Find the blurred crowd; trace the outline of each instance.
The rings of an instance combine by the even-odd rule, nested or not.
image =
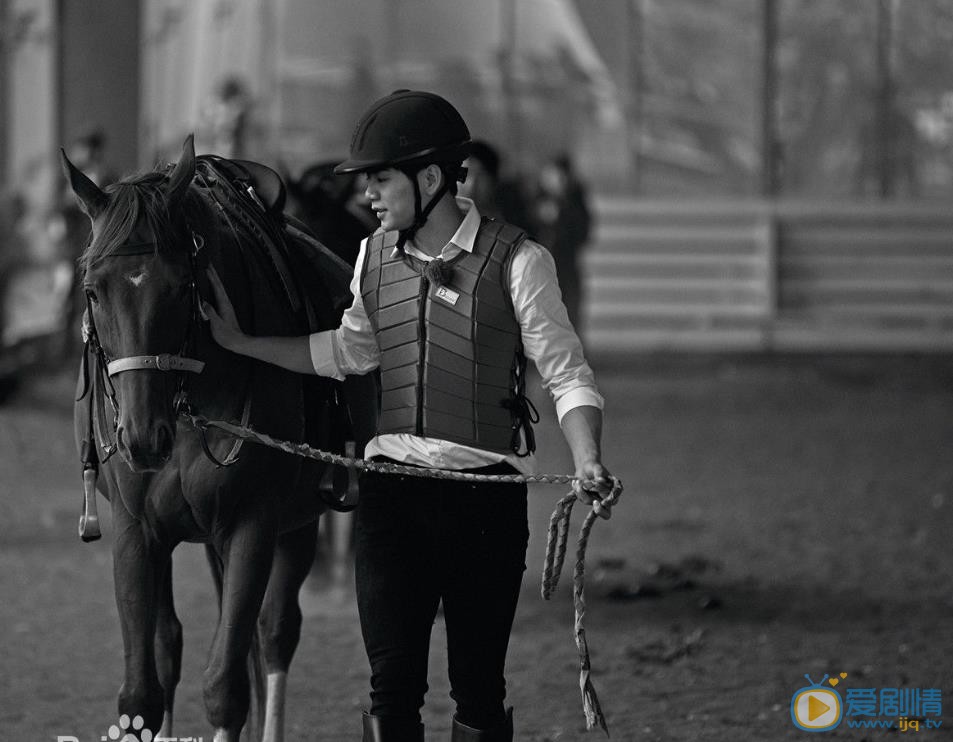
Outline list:
[[[0,193],[0,389],[7,390],[17,378],[38,363],[50,368],[76,363],[81,347],[79,324],[84,304],[78,260],[86,245],[90,231],[89,220],[79,207],[64,180],[50,208],[33,209],[24,195],[14,189]],[[106,159],[107,139],[99,128],[83,133],[68,146],[68,155],[93,181],[102,186],[117,180]]]
[[[574,327],[579,328],[582,289],[580,255],[590,238],[592,222],[587,190],[575,171],[571,158],[565,153],[559,153],[543,163],[539,171],[530,175],[516,173],[505,167],[497,150],[487,142],[479,140],[474,143],[472,152],[467,161],[468,175],[460,193],[474,201],[480,213],[521,227],[535,240],[550,250],[555,262],[563,299]]]

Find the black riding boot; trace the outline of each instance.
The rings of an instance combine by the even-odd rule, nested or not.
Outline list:
[[[424,742],[424,725],[420,722],[412,720],[382,716],[376,716],[363,712],[363,742]]]
[[[462,724],[454,717],[452,723],[452,729],[451,742],[513,742],[513,707],[506,709],[506,717],[505,721],[493,729],[485,730],[478,730]]]

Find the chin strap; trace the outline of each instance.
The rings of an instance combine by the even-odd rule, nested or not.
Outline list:
[[[419,184],[416,176],[419,168],[414,169],[408,168],[402,170],[412,182],[414,193],[414,203],[415,215],[414,220],[410,227],[398,232],[398,240],[395,247],[400,253],[404,254],[404,246],[407,241],[413,239],[418,231],[426,222],[429,215],[449,189],[451,179],[462,182],[466,179],[467,168],[459,166],[454,173],[445,167],[441,167],[444,177],[444,182],[430,200],[426,207],[422,207],[422,197]]]

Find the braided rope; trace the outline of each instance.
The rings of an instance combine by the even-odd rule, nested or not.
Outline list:
[[[563,484],[575,482],[576,478],[570,475],[477,474],[443,469],[435,469],[353,458],[317,449],[305,443],[284,441],[250,428],[223,421],[210,420],[198,415],[183,413],[183,417],[197,429],[216,428],[242,439],[248,440],[295,455],[313,459],[339,466],[361,470],[428,478],[477,482],[530,483]]]
[[[571,511],[576,499],[575,493],[570,492],[558,501],[550,518],[549,527],[542,579],[541,593],[544,600],[548,600],[557,584],[562,570],[566,548]]]
[[[595,510],[590,510],[583,521],[577,542],[576,559],[573,576],[574,634],[580,665],[580,690],[588,730],[598,725],[609,737],[609,732],[591,676],[591,661],[583,624],[586,608],[584,593],[585,585],[585,554],[592,527],[599,516]],[[572,508],[577,498],[574,492],[570,492],[558,501],[550,520],[542,582],[541,596],[548,601],[557,586],[563,565],[567,545],[569,524]],[[610,494],[602,500],[603,504],[610,507],[617,503],[622,491],[622,482],[613,476],[613,485]]]
[[[216,428],[241,439],[248,440],[295,455],[358,470],[437,479],[477,482],[534,483],[561,484],[577,482],[584,489],[593,482],[581,481],[570,475],[477,474],[450,470],[425,468],[349,457],[317,449],[307,444],[281,440],[247,427],[183,412],[182,417],[198,430]],[[585,555],[591,530],[599,514],[591,509],[582,524],[577,542],[573,579],[574,628],[575,640],[580,661],[580,688],[588,730],[600,725],[608,737],[608,728],[591,677],[591,663],[583,622],[586,611],[584,595],[585,579]],[[573,506],[577,499],[575,492],[571,491],[558,501],[550,520],[542,578],[541,594],[547,601],[554,592],[560,578],[568,543],[568,533]],[[621,480],[612,476],[611,493],[601,501],[604,506],[610,507],[618,502],[623,488]]]
[[[579,681],[584,713],[586,717],[587,730],[599,724],[608,738],[609,732],[596,691],[591,679],[591,662],[583,624],[586,608],[584,597],[585,565],[585,548],[592,527],[597,516],[596,512],[590,511],[584,521],[580,531],[573,577],[573,599],[575,616],[574,625],[575,639],[580,661],[580,677]]]

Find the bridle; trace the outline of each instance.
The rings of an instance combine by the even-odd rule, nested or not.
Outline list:
[[[83,357],[83,391],[78,401],[89,395],[89,442],[99,439],[100,451],[83,451],[84,469],[95,465],[95,461],[104,462],[117,451],[116,438],[120,416],[120,402],[111,378],[121,373],[136,370],[154,370],[179,374],[176,392],[173,401],[173,409],[176,416],[189,413],[187,373],[201,374],[206,363],[188,356],[194,350],[196,331],[200,316],[200,299],[197,283],[197,264],[199,255],[204,246],[204,240],[200,234],[190,229],[192,246],[189,252],[189,271],[190,315],[178,354],[137,355],[111,359],[100,341],[93,317],[92,296],[90,290],[86,290],[87,318],[83,330],[84,341],[87,349]],[[95,407],[95,386],[101,385],[102,395],[109,401],[112,411],[112,431],[95,430],[98,413]],[[127,243],[103,258],[126,257],[155,253],[158,244],[154,239],[142,242]],[[89,372],[89,354],[94,356],[97,362],[94,376]],[[203,439],[203,447],[207,448]]]
[[[178,379],[171,407],[176,418],[194,416],[188,393],[188,381],[192,374],[202,374],[206,363],[193,357],[201,316],[201,298],[198,291],[199,259],[205,245],[205,239],[187,221],[178,235],[191,237],[192,247],[189,251],[189,317],[178,354],[133,355],[114,359],[109,357],[100,341],[93,315],[93,300],[90,291],[86,291],[87,312],[83,328],[84,350],[82,356],[82,390],[76,401],[80,402],[88,397],[88,427],[81,446],[84,489],[84,507],[80,522],[80,536],[85,541],[94,540],[100,536],[96,511],[96,486],[100,465],[116,453],[120,414],[120,402],[112,379],[115,375],[138,370],[150,370],[176,374]],[[206,429],[198,431],[199,442],[206,458],[217,467],[229,466],[238,462],[242,439],[236,440],[223,460],[219,461],[210,449]],[[102,259],[157,253],[159,246],[158,239],[142,242],[129,242],[105,255]],[[251,416],[252,398],[249,382],[241,415],[243,425],[247,425]],[[229,225],[235,231],[225,207],[211,191],[215,179],[205,183],[211,197]],[[213,252],[218,254],[218,236],[213,224],[209,233],[215,241]],[[246,190],[260,208],[260,203],[250,185]],[[112,411],[112,420],[107,419],[107,401]]]
[[[190,281],[189,285],[190,297],[190,316],[181,348],[178,354],[141,355],[109,360],[97,338],[96,345],[110,377],[127,370],[147,369],[151,370],[200,373],[204,370],[204,362],[185,356],[194,340],[194,329],[199,316],[199,299],[196,277],[197,271],[196,264],[198,255],[204,245],[203,237],[192,231],[191,236],[193,246],[189,253]],[[153,253],[156,248],[156,241],[149,241],[138,243],[129,243],[113,253],[108,257],[123,257]],[[87,302],[93,337],[95,333],[92,317],[90,296],[87,291]]]

